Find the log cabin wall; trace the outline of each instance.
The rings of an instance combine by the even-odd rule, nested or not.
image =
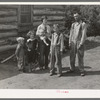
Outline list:
[[[13,39],[15,39],[18,33],[18,6],[14,5],[0,5],[0,51],[3,51],[8,50],[16,47],[14,46],[16,45],[10,45],[9,43],[10,41],[8,40]]]
[[[48,17],[48,24],[51,25],[55,23],[61,24],[60,25],[62,29],[64,26],[65,20],[64,22],[65,15],[65,11],[64,6],[56,5],[0,5],[0,52],[3,51],[15,48],[16,47],[15,43],[14,45],[10,45],[9,42],[9,40],[15,40],[17,36],[21,36],[26,35],[27,32],[32,28],[37,29],[37,26],[41,24],[41,18],[44,14],[45,15]]]
[[[33,20],[32,18],[33,23],[33,27],[36,28],[37,28],[38,25],[41,24],[41,16],[46,15],[48,18],[48,24],[51,26],[55,23],[59,24],[61,27],[62,29],[64,26],[65,22],[64,18],[65,20],[65,10],[63,5],[34,5],[32,8],[32,12],[33,18],[32,16]]]

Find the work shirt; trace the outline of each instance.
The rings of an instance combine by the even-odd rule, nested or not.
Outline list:
[[[43,24],[42,24],[38,26],[37,30],[36,35],[40,36],[38,37],[45,36],[50,37],[51,35],[51,30],[49,25],[46,25],[46,26]]]
[[[83,45],[84,41],[85,43],[86,38],[87,26],[85,22],[79,21],[81,22],[76,22],[72,24],[70,32],[69,40],[69,44],[72,42],[76,43],[79,42],[79,44]]]
[[[64,41],[63,34],[58,35],[55,31],[52,35],[51,43],[51,47],[50,50],[52,50],[52,46],[56,46],[55,47],[59,46],[60,47],[60,51],[63,51],[64,47]]]

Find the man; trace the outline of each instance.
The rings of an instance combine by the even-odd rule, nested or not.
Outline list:
[[[44,65],[45,69],[48,69],[48,57],[50,49],[50,42],[49,38],[51,35],[51,29],[49,25],[47,23],[47,16],[42,16],[41,20],[42,22],[43,23],[39,25],[37,29],[36,36],[37,34],[40,38],[39,46],[40,52],[40,62],[39,60],[40,65],[40,69],[44,69],[43,68]],[[45,39],[42,39],[43,38]]]
[[[74,16],[75,22],[72,24],[70,32],[69,40],[70,54],[70,65],[71,65],[69,73],[70,72],[74,72],[75,70],[75,62],[76,54],[77,52],[78,59],[78,63],[79,69],[81,73],[81,76],[84,76],[85,75],[84,70],[84,60],[83,62],[84,54],[84,43],[86,39],[86,36],[87,26],[85,22],[82,22],[81,17],[78,13],[75,13]]]

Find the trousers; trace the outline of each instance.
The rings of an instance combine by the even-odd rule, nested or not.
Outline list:
[[[50,73],[54,73],[55,71],[55,66],[57,69],[57,73],[60,74],[62,73],[62,69],[61,58],[60,47],[58,47],[52,46],[51,54],[50,65]]]
[[[84,60],[83,62],[84,58],[84,45],[83,45],[79,48],[78,49],[79,43],[77,43],[71,42],[70,49],[70,66],[71,64],[70,69],[74,71],[75,69],[75,63],[76,55],[77,53],[78,61],[78,65],[80,72],[84,72]]]
[[[40,52],[39,63],[39,64],[42,69],[44,65],[46,69],[48,66],[48,62],[49,64],[48,58],[50,50],[50,40],[48,39],[46,40],[49,45],[48,47],[46,44],[42,41],[44,40],[40,40],[39,43],[39,54]]]

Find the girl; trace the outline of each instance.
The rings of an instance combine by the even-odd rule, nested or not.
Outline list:
[[[27,57],[29,69],[29,72],[32,72],[32,68],[33,64],[37,63],[36,62],[37,52],[37,46],[38,42],[36,36],[35,35],[35,31],[30,31],[29,37],[30,37],[27,41],[26,45],[27,47]]]

